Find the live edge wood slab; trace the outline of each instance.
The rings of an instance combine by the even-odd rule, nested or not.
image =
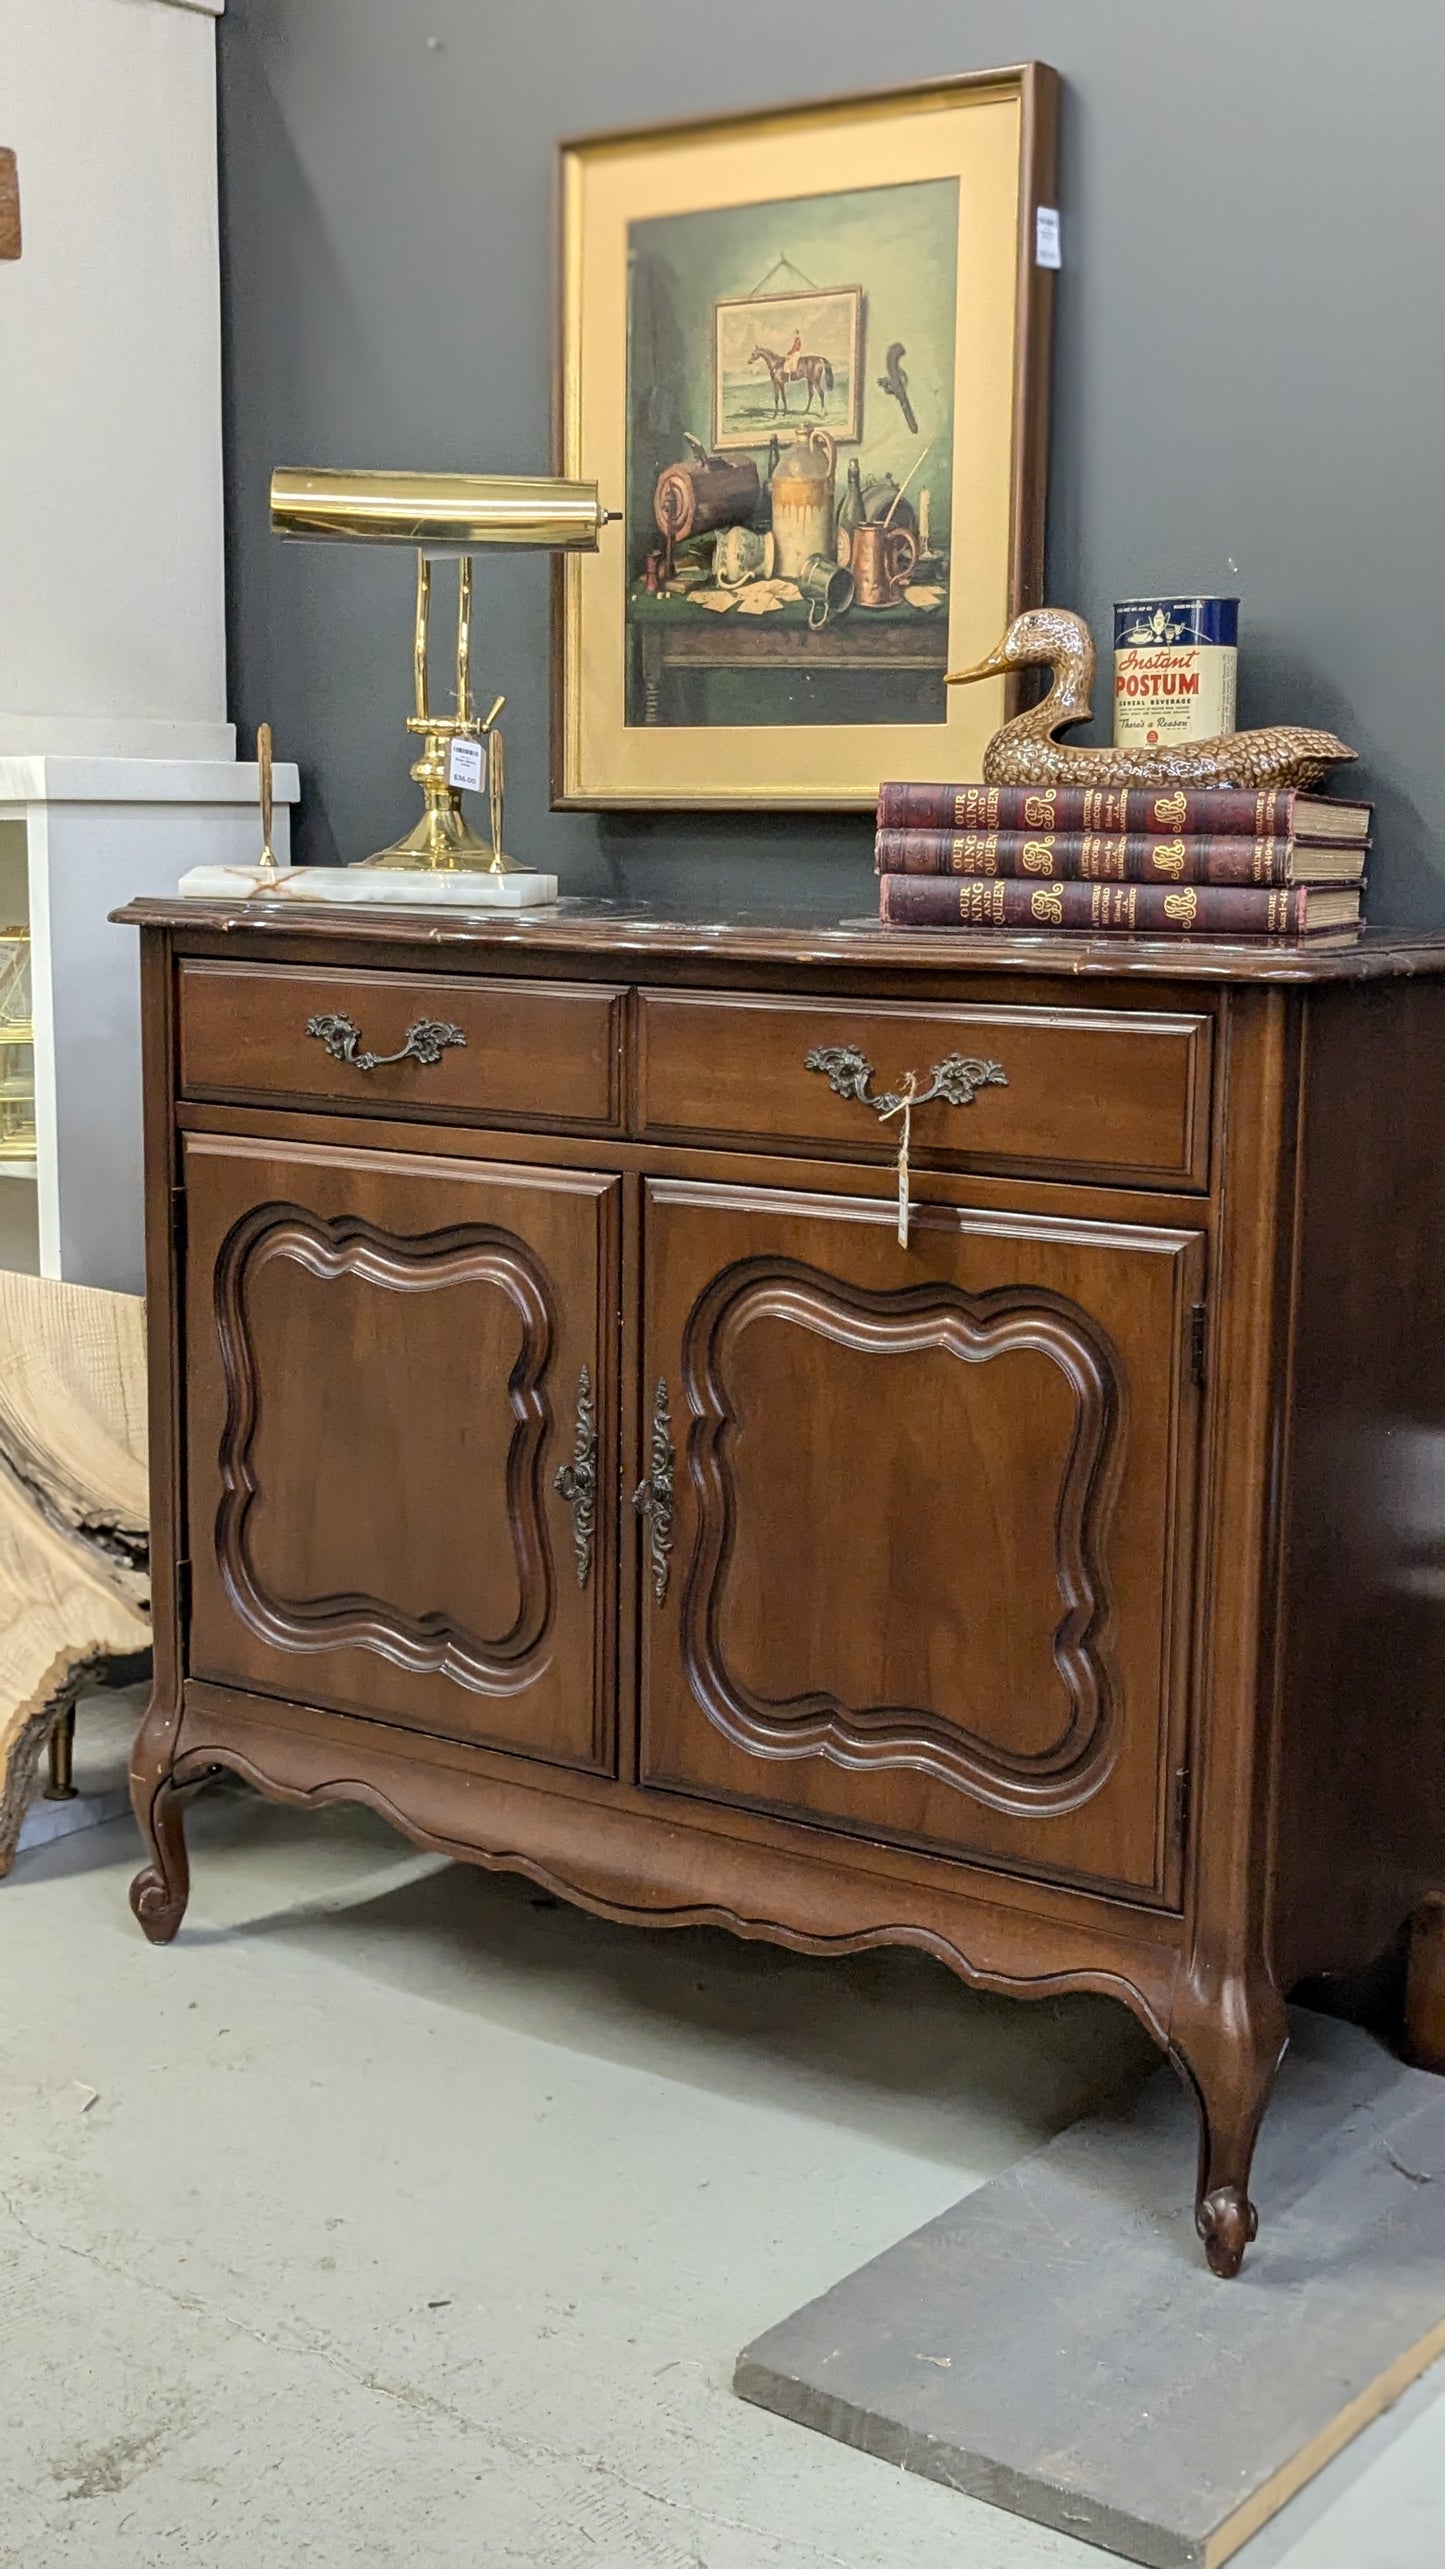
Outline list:
[[[229,1767],[283,1800],[366,1799],[417,1841],[524,1874],[608,1916],[661,1925],[708,1921],[817,1952],[912,1942],[974,1983],[1027,1996],[1088,1987],[1130,2005],[1177,2068],[1199,2113],[1196,2223],[1215,2272],[1235,2274],[1256,2227],[1249,2168],[1299,1981],[1370,1965],[1418,1922],[1400,2037],[1420,2065],[1445,2069],[1445,1595],[1437,1497],[1444,1445],[1445,938],[1376,933],[1327,949],[921,934],[783,913],[720,923],[573,904],[528,919],[139,902],[144,997],[157,1684],[135,1761],[135,1806],[151,1852],[134,1904],[153,1941],[175,1935],[186,1903],[183,1789]],[[908,1072],[938,1092],[911,1114],[912,1218],[898,1244],[896,1100]]]
[[[13,1860],[42,1747],[87,1687],[142,1674],[150,1640],[145,1441],[145,1339],[141,1299],[22,1274],[0,1272],[0,1878]]]

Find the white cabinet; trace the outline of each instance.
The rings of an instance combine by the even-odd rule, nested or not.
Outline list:
[[[0,755],[0,928],[27,925],[30,930],[36,1139],[34,1160],[0,1157],[0,1264],[110,1289],[139,1291],[143,1282],[139,1004],[134,938],[109,924],[108,912],[136,894],[173,893],[182,874],[196,864],[253,862],[260,846],[257,769],[230,761]],[[276,769],[274,843],[281,863],[289,862],[290,807],[298,796],[297,770],[282,763]],[[13,1056],[0,1046],[0,1080]]]

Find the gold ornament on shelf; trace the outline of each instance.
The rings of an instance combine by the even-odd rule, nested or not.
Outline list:
[[[1061,608],[1041,607],[1016,616],[999,645],[974,667],[947,675],[945,684],[954,685],[1033,666],[1049,666],[1054,676],[1044,701],[1007,721],[991,738],[983,757],[983,781],[990,785],[1111,787],[1158,786],[1307,789],[1318,785],[1334,768],[1354,760],[1356,753],[1329,732],[1292,726],[1273,726],[1151,748],[1073,746],[1055,739],[1056,731],[1091,719],[1096,656],[1092,635],[1082,617]]]

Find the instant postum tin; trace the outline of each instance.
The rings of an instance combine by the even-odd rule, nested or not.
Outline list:
[[[1197,597],[1132,599],[1115,607],[1115,746],[1164,746],[1232,731],[1236,715],[1238,598]]]

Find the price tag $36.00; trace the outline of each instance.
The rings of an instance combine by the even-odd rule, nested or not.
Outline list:
[[[482,740],[458,737],[451,740],[446,780],[451,787],[469,791],[482,791],[486,772],[487,747]]]

